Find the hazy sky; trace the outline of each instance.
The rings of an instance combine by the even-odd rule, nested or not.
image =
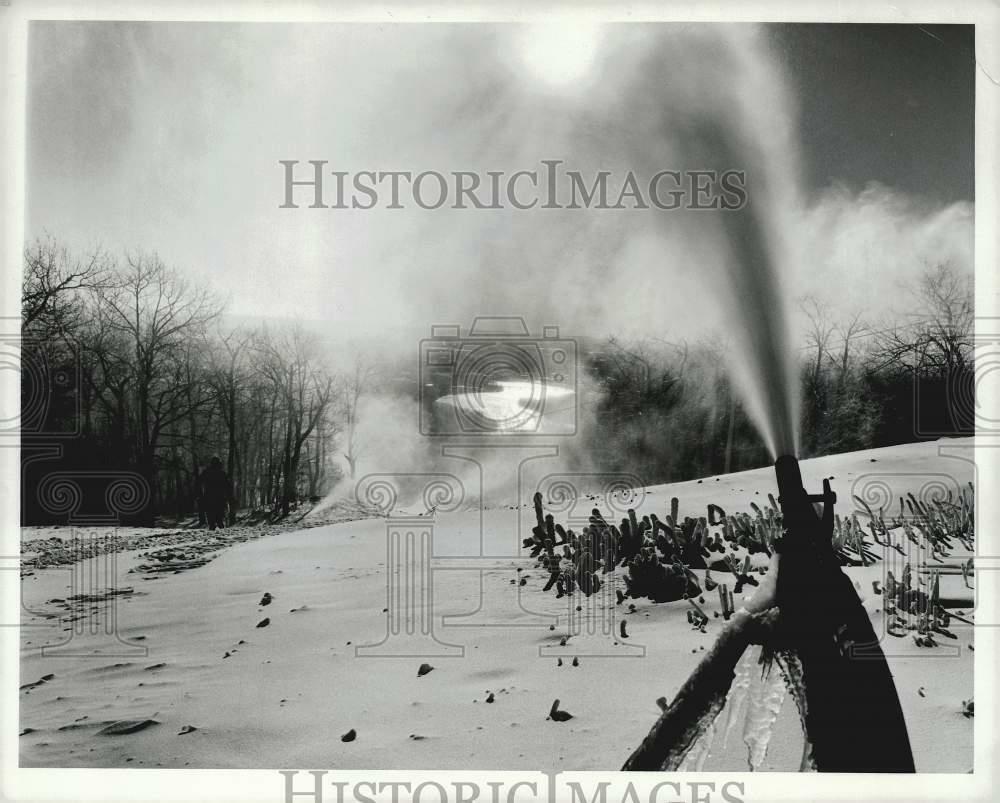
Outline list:
[[[49,232],[74,248],[156,250],[171,266],[204,279],[229,298],[233,314],[306,317],[365,334],[488,313],[544,315],[573,327],[605,330],[630,323],[685,330],[711,320],[711,286],[696,293],[703,262],[715,259],[681,226],[654,231],[614,213],[553,213],[283,209],[282,159],[324,159],[340,170],[510,170],[536,168],[540,159],[559,158],[582,171],[632,167],[631,156],[670,162],[689,153],[672,141],[674,123],[683,131],[686,106],[732,95],[762,143],[785,161],[777,170],[800,190],[786,235],[797,257],[787,270],[798,294],[838,285],[845,308],[894,291],[927,262],[949,260],[971,270],[972,239],[974,71],[972,26],[778,25],[721,38],[735,51],[729,72],[701,56],[706,35],[692,26],[618,26],[601,31],[544,31],[512,25],[246,25],[35,22],[29,35],[28,238]],[[640,134],[665,141],[643,152]],[[572,81],[557,80],[560,70],[576,71]]]

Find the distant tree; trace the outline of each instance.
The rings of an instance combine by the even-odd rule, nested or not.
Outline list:
[[[348,474],[351,479],[356,479],[357,462],[365,449],[359,438],[359,413],[362,399],[371,392],[378,375],[374,362],[365,354],[357,353],[350,368],[342,377],[339,390],[340,404],[342,409],[344,458],[348,465]]]
[[[192,393],[192,384],[203,380],[192,365],[200,350],[191,348],[192,340],[203,342],[209,324],[219,316],[222,307],[208,291],[195,287],[163,264],[156,255],[128,255],[125,265],[112,271],[108,282],[94,289],[94,313],[87,345],[97,370],[89,375],[91,387],[113,421],[121,439],[129,444],[137,470],[155,486],[157,450],[165,433],[206,403],[203,393]]]
[[[852,342],[868,336],[871,332],[863,317],[863,312],[858,310],[844,321],[835,325],[835,332],[841,340],[838,359],[840,381],[844,382],[849,374],[852,353],[851,348]]]
[[[253,333],[238,327],[226,331],[219,327],[212,339],[210,380],[226,435],[226,471],[232,485],[235,504],[246,498],[243,489],[245,471],[244,452],[247,448],[245,430],[241,431],[242,418],[240,413],[245,401],[245,394],[252,378],[248,363],[248,355],[253,342]],[[196,455],[197,448],[193,440],[192,445],[192,456],[196,465],[200,464]],[[192,438],[194,438],[196,421],[192,421]]]
[[[317,339],[296,326],[289,330],[278,333],[263,333],[257,346],[261,359],[261,370],[271,385],[273,409],[280,410],[280,428],[272,447],[277,446],[276,461],[278,470],[274,475],[277,503],[283,516],[287,516],[297,497],[297,484],[304,445],[320,423],[332,400],[333,378],[320,362]]]
[[[831,320],[826,308],[813,296],[807,295],[800,301],[800,307],[805,316],[808,323],[806,331],[806,345],[815,355],[811,357],[810,378],[810,385],[818,388],[820,384],[820,376],[823,368],[824,362],[829,356],[829,348],[836,326]]]
[[[926,267],[920,277],[915,292],[916,309],[907,325],[893,324],[888,326],[877,336],[873,353],[875,370],[890,369],[908,372],[917,371],[945,376],[971,367],[974,327],[974,302],[972,276],[960,274],[949,262]]]
[[[972,276],[955,270],[951,264],[943,263],[927,267],[913,289],[913,312],[906,323],[890,322],[874,337],[869,362],[869,377],[883,415],[883,430],[878,437],[891,443],[904,442],[915,437],[935,437],[940,434],[972,434],[975,426],[974,395],[974,302]]]
[[[78,408],[83,408],[86,423],[86,397],[80,392],[79,357],[79,336],[86,319],[85,302],[87,293],[106,282],[109,260],[99,248],[82,259],[76,259],[54,238],[49,236],[36,240],[25,248],[21,295],[21,364],[26,370],[21,371],[22,424],[37,431],[58,431],[75,427]],[[56,376],[69,377],[69,381],[59,384],[52,381]]]
[[[102,286],[108,279],[109,260],[102,250],[96,249],[80,261],[73,258],[52,236],[38,239],[24,251],[25,266],[22,282],[21,310],[22,330],[32,330],[52,336],[65,333],[79,322],[80,307],[79,292]]]

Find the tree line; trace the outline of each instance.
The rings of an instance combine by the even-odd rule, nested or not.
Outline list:
[[[183,517],[194,511],[200,473],[213,455],[220,457],[233,486],[233,505],[271,516],[287,515],[301,500],[325,495],[340,476],[339,462],[331,449],[346,427],[350,441],[359,395],[358,376],[339,376],[327,365],[319,337],[299,326],[244,326],[227,322],[221,300],[168,267],[154,254],[128,254],[120,259],[100,250],[80,259],[49,237],[26,248],[22,296],[22,372],[23,518],[27,521],[46,521],[45,504],[28,492],[53,463],[33,458],[33,448],[58,443],[60,468],[86,473],[101,469],[127,470],[143,479],[150,499],[138,518],[149,524],[156,515]]]
[[[365,446],[358,431],[364,398],[383,392],[419,400],[417,366],[395,362],[389,368],[359,356],[349,366],[330,367],[320,336],[300,326],[233,323],[219,298],[168,267],[154,254],[113,255],[100,249],[80,258],[48,236],[26,247],[22,295],[22,519],[26,524],[60,520],[33,491],[53,466],[82,474],[125,470],[142,479],[150,496],[135,520],[149,525],[157,517],[182,519],[195,511],[199,474],[213,456],[220,457],[232,484],[234,507],[269,519],[286,516],[304,500],[319,500],[345,477],[354,477]],[[891,445],[944,434],[971,434],[973,427],[973,303],[971,279],[947,265],[927,266],[915,281],[908,319],[870,321],[858,313],[838,319],[813,298],[802,299],[801,311],[808,325],[799,353],[802,406],[801,453],[803,457]],[[684,480],[768,465],[771,459],[724,371],[726,343],[718,338],[676,342],[651,337],[635,341],[589,341],[582,369],[598,391],[581,400],[586,424],[580,437],[589,468],[638,476],[647,484]]]
[[[839,318],[813,297],[801,298],[799,312],[807,323],[805,338],[798,351],[801,387],[800,456],[807,457],[880,447],[944,436],[972,435],[974,428],[974,308],[972,279],[949,264],[926,265],[916,275],[906,302],[910,314],[886,313],[884,319],[869,319],[857,311]],[[626,342],[611,337],[601,348],[590,350],[588,370],[601,388],[587,452],[602,470],[634,473],[648,483],[677,481],[766,466],[772,461],[732,386],[724,368],[726,343],[716,338],[687,343],[654,338]]]

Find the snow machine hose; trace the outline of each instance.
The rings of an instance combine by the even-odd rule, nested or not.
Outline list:
[[[777,458],[775,468],[784,532],[779,545],[779,562],[776,598],[781,624],[774,649],[794,653],[800,661],[806,701],[805,727],[813,765],[821,772],[914,772],[912,753],[904,718],[889,668],[877,636],[851,580],[842,569],[832,543],[836,495],[825,478],[822,494],[809,495],[804,488],[797,458],[787,455]],[[817,513],[815,503],[823,503],[822,513]]]

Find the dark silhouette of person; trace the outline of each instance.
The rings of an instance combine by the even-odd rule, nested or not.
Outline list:
[[[216,456],[211,459],[210,464],[200,476],[200,485],[202,504],[205,511],[207,522],[210,530],[225,527],[225,514],[227,505],[231,496],[229,479],[222,467],[221,460]]]

